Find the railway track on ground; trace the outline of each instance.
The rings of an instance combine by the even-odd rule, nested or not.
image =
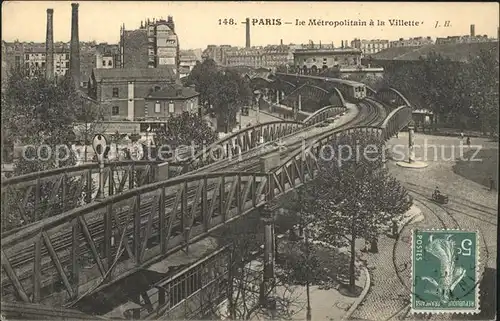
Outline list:
[[[426,217],[426,219],[431,221],[431,225],[428,221],[426,223],[427,228],[434,228],[438,226],[442,229],[462,229],[463,227],[450,211],[451,210],[456,211],[456,209],[451,209],[446,206],[430,201],[428,195],[414,188],[407,188],[413,196],[415,201],[428,213],[432,214],[432,217]],[[406,223],[401,231],[398,235],[394,244],[393,249],[392,259],[395,272],[401,284],[407,291],[409,296],[412,290],[408,284],[412,285],[411,275],[403,276],[400,269],[401,263],[397,263],[397,256],[396,254],[398,247],[407,242],[401,241],[401,236],[406,230],[412,221]],[[405,305],[385,320],[400,320],[407,317],[411,310],[411,303],[408,298]],[[488,261],[490,257],[490,252],[487,245],[485,235],[479,227],[480,237],[483,245],[482,250],[484,253],[484,259],[483,270],[489,267]],[[453,318],[453,315],[431,314],[416,315],[412,317],[419,320],[440,320]],[[407,267],[411,267],[411,257],[402,263]],[[467,215],[467,213],[460,213],[472,218],[481,220],[481,218],[475,216]],[[496,223],[489,221],[485,222],[496,225]],[[482,276],[475,285],[478,286]],[[435,222],[432,220],[438,220]]]

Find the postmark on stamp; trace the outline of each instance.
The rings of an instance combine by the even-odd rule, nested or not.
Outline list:
[[[411,309],[412,313],[470,313],[475,314],[480,312],[479,301],[479,258],[478,233],[474,231],[450,230],[414,230],[412,245],[412,280]]]

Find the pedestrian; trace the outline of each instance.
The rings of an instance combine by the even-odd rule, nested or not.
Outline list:
[[[462,130],[460,134],[462,141],[464,138],[464,134]]]
[[[471,137],[467,136],[466,141],[467,146],[470,148],[471,142],[470,138]]]
[[[490,175],[489,180],[490,189],[488,190],[492,191],[494,188],[494,181],[492,177]]]

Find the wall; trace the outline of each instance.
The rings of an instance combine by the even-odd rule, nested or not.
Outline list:
[[[198,113],[198,97],[188,99],[184,100],[154,100],[147,99],[146,102],[147,114],[147,118],[154,118],[167,119],[169,116],[169,105],[171,101],[174,105],[174,114],[180,114],[185,111],[193,113]],[[160,112],[158,113],[155,112],[155,106],[157,101],[160,103]],[[193,102],[192,109],[190,109],[190,103]]]
[[[106,119],[122,120],[128,116],[128,80],[121,80],[110,82],[98,83],[97,90],[97,100],[103,103]],[[155,86],[163,87],[171,81],[136,81],[134,84],[134,119],[146,117],[145,108],[145,98],[153,91]],[[119,115],[112,115],[112,106],[119,106]],[[113,88],[118,88],[118,97],[113,97]],[[154,104],[151,110],[154,110]]]
[[[305,65],[309,70],[314,66],[319,69],[323,69],[325,65],[330,69],[336,65],[343,66],[355,66],[361,64],[361,54],[345,53],[334,54],[328,53],[312,53],[310,54],[302,54],[294,56],[294,65],[303,68]]]
[[[123,62],[124,68],[148,68],[148,39],[146,30],[136,30],[132,31],[125,31],[123,36],[123,40],[124,60]]]

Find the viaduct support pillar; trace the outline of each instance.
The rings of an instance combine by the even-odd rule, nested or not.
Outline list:
[[[414,128],[413,126],[409,126],[408,128],[409,136],[409,163],[413,163],[415,159],[414,144]]]
[[[263,282],[261,285],[260,294],[261,304],[268,304],[269,295],[272,291],[274,280],[274,260],[275,248],[274,227],[274,223],[271,211],[267,203],[263,208],[261,212],[262,220],[264,224],[264,267]]]
[[[408,162],[402,161],[395,163],[399,166],[409,168],[424,168],[428,166],[428,165],[429,164],[424,161],[420,161],[416,160],[414,148],[414,129],[413,125],[409,125],[408,127],[409,139],[409,149]]]

